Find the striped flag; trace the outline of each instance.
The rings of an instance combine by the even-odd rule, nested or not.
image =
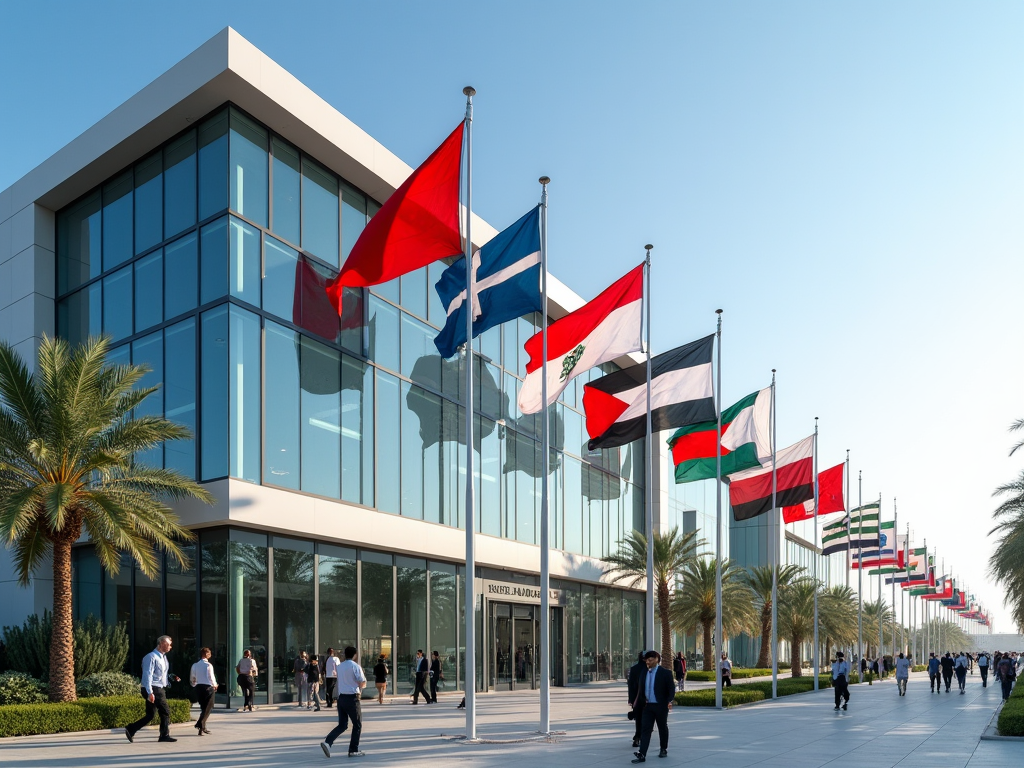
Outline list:
[[[879,544],[879,514],[880,504],[876,502],[856,508],[847,516],[822,527],[822,554],[827,555],[846,550],[860,550],[864,548],[877,548]]]
[[[891,567],[898,570],[899,564],[897,553],[897,538],[895,534],[895,521],[887,521],[881,523],[879,527],[879,542],[877,547],[863,547],[857,561],[852,562],[851,567],[855,569],[859,567],[869,568],[876,568]]]

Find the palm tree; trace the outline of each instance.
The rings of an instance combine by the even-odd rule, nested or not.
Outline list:
[[[212,502],[211,494],[177,472],[135,464],[134,455],[169,440],[190,438],[190,430],[155,416],[133,416],[133,412],[156,388],[133,389],[147,371],[143,366],[105,365],[108,341],[94,338],[73,351],[65,340],[44,338],[39,349],[35,375],[31,374],[12,346],[0,341],[0,534],[14,553],[14,566],[23,585],[50,555],[53,578],[53,627],[50,654],[49,694],[52,701],[76,700],[73,659],[71,549],[83,532],[87,533],[105,570],[117,574],[122,551],[129,553],[146,576],[155,577],[159,568],[158,547],[184,566],[188,561],[178,543],[194,538],[178,521],[166,502],[189,498]]]
[[[760,650],[756,667],[763,669],[768,667],[772,664],[771,633],[772,593],[773,568],[769,566],[755,566],[746,576],[746,581],[760,610]],[[800,576],[805,571],[803,567],[791,564],[782,566],[778,573],[778,590],[782,590]]]
[[[833,585],[819,594],[819,614],[820,630],[825,642],[825,658],[830,660],[832,646],[852,646],[857,640],[858,621],[856,591],[844,585]]]
[[[804,577],[792,582],[779,596],[779,629],[789,639],[791,647],[791,677],[802,677],[802,644],[813,635],[814,621],[814,597],[817,584],[812,578]]]
[[[1011,616],[1018,627],[1024,628],[1024,471],[1016,480],[998,487],[993,496],[1008,496],[994,511],[993,516],[997,523],[989,535],[998,534],[999,539],[989,559],[989,571],[991,576],[1005,588],[1006,599],[1011,609]],[[1024,419],[1020,419],[1011,426],[1011,431],[1024,430]],[[1024,440],[1014,446],[1010,452],[1011,457],[1017,450],[1024,448]]]
[[[879,620],[882,624],[882,640],[883,646],[888,644],[891,640],[893,612],[883,598],[877,600],[863,603],[861,612],[862,616],[863,630],[867,655],[872,655],[870,652],[873,647],[876,655],[883,655],[884,648],[878,648],[879,626]]]
[[[715,661],[712,646],[712,632],[716,624],[717,615],[716,596],[716,572],[717,562],[715,558],[705,557],[689,562],[683,570],[679,587],[675,593],[671,608],[672,618],[677,627],[687,632],[700,628],[703,634],[704,670],[713,670]],[[752,629],[758,622],[758,617],[746,579],[746,571],[728,560],[722,560],[722,623],[723,635],[729,636]]]
[[[665,534],[655,532],[653,543],[654,567],[654,581],[657,608],[661,623],[661,664],[671,671],[672,637],[669,614],[672,588],[677,574],[696,557],[696,549],[704,544],[703,539],[697,539],[696,531],[681,534],[678,528],[673,528]],[[613,583],[625,582],[631,587],[637,587],[647,579],[647,537],[642,533],[633,529],[619,542],[619,550],[604,559],[611,566],[604,572],[612,576]],[[653,599],[649,594],[646,599]]]

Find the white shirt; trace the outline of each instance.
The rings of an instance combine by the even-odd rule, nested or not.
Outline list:
[[[900,679],[908,679],[911,666],[911,660],[906,658],[897,658],[895,663],[896,673],[896,677]]]
[[[349,659],[339,664],[337,668],[337,675],[338,679],[337,688],[337,694],[358,695],[361,689],[359,683],[365,683],[366,679],[365,675],[361,667],[353,660]]]
[[[732,666],[731,661],[727,659],[723,659],[720,663],[723,673],[731,673]]]
[[[846,660],[833,662],[831,666],[833,679],[837,679],[840,675],[844,675],[849,683],[850,675],[850,665]]]
[[[333,655],[328,657],[325,663],[325,678],[338,678],[338,669],[341,663],[340,659],[336,656]]]
[[[141,685],[147,694],[151,694],[154,687],[167,688],[168,661],[165,655],[159,651],[155,649],[144,657],[142,664],[142,672]]]
[[[190,682],[193,687],[200,685],[208,685],[215,688],[219,685],[216,680],[214,669],[207,659],[201,659],[192,665],[190,675]]]
[[[977,657],[977,662],[980,667],[987,667],[989,664],[989,659],[987,654],[982,654]]]
[[[954,662],[954,666],[960,668],[966,669],[968,666],[968,661],[966,656],[961,655],[956,658]]]

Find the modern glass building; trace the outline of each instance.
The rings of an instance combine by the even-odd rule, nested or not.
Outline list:
[[[149,366],[145,384],[160,387],[142,408],[190,427],[196,439],[167,444],[140,459],[194,477],[217,497],[216,505],[182,504],[174,510],[195,535],[186,569],[168,559],[152,580],[126,558],[117,574],[105,572],[84,539],[74,552],[74,613],[125,624],[131,639],[131,672],[164,632],[174,636],[173,665],[187,670],[200,646],[212,647],[224,705],[238,705],[233,668],[245,648],[260,662],[257,702],[292,701],[291,665],[297,654],[355,645],[368,671],[382,653],[392,662],[391,693],[411,692],[416,649],[439,650],[450,687],[462,688],[465,636],[463,371],[471,364],[475,382],[477,545],[477,687],[488,692],[536,687],[540,622],[550,622],[556,686],[619,678],[643,646],[643,593],[609,583],[603,561],[627,531],[644,526],[644,454],[641,444],[590,453],[585,446],[581,376],[549,411],[554,436],[549,478],[541,478],[540,419],[515,409],[527,362],[522,343],[540,327],[537,316],[492,329],[454,359],[440,359],[432,343],[445,314],[432,287],[447,264],[439,262],[385,285],[346,294],[341,318],[323,293],[367,222],[411,169],[228,28],[0,195],[0,334],[31,359],[43,334],[56,334],[74,343],[103,332],[113,341],[112,360]],[[539,523],[541,482],[550,482],[553,548],[551,615],[539,615]],[[7,605],[0,623],[13,624],[49,603],[51,583],[39,577]],[[551,279],[552,317],[559,317],[583,303],[566,285]],[[10,556],[1,553],[0,583],[12,582]],[[472,228],[484,242],[496,230],[477,220]]]

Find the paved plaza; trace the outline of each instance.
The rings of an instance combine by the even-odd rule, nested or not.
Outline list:
[[[907,697],[899,698],[892,681],[853,687],[850,711],[834,713],[831,690],[794,696],[775,702],[721,711],[676,707],[670,717],[671,739],[667,760],[649,759],[658,768],[674,766],[728,768],[808,768],[831,765],[864,768],[992,768],[1024,765],[1024,742],[979,740],[1000,699],[997,687],[982,689],[977,676],[969,677],[968,694],[929,694],[926,676],[917,673],[910,682]],[[394,764],[504,766],[512,762],[533,768],[629,767],[632,723],[627,722],[624,684],[555,690],[553,697],[553,727],[566,733],[552,742],[462,744],[451,739],[464,733],[464,716],[455,708],[459,697],[442,697],[436,706],[411,707],[403,697],[388,705],[365,704],[361,763],[380,765]],[[328,761],[317,745],[337,719],[333,709],[314,714],[297,708],[263,709],[251,714],[217,711],[210,720],[211,735],[198,738],[190,724],[172,728],[177,744],[157,744],[155,727],[144,729],[130,745],[121,731],[0,740],[0,765],[46,768],[196,766],[317,766],[346,761],[347,734],[336,742],[335,757]],[[525,692],[481,696],[478,736],[486,740],[503,741],[535,735],[537,711],[536,694]]]

